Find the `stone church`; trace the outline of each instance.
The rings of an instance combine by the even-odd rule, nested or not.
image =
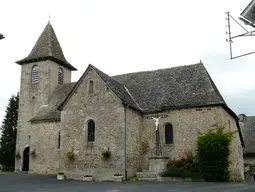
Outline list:
[[[194,151],[196,146],[195,140],[198,135],[197,130],[203,131],[222,125],[226,126],[228,130],[239,130],[231,146],[231,169],[232,177],[243,179],[243,165],[242,148],[243,142],[237,116],[227,105],[207,71],[202,62],[194,64],[151,71],[136,72],[114,76],[109,76],[94,66],[90,64],[77,82],[71,82],[71,73],[77,69],[66,60],[52,26],[48,23],[28,56],[16,62],[21,68],[20,95],[18,121],[16,154],[20,154],[21,158],[16,158],[15,171],[28,171],[32,173],[54,174],[58,172],[64,172],[68,177],[73,178],[88,174],[93,176],[97,180],[107,179],[117,172],[129,176],[135,175],[138,170],[149,170],[149,158],[155,156],[155,122],[151,117],[158,115],[165,115],[159,120],[160,150],[160,155],[170,159],[179,158],[189,151]]]

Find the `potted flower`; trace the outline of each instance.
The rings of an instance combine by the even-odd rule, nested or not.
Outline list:
[[[65,174],[62,172],[58,172],[57,176],[57,180],[64,180],[65,178]]]
[[[36,156],[35,149],[33,149],[29,154],[33,157],[35,157]]]
[[[123,180],[123,175],[119,173],[115,173],[113,176],[113,181],[118,182],[122,182]]]
[[[92,175],[84,175],[83,180],[84,181],[92,181],[93,179]]]
[[[69,151],[69,153],[68,151],[66,155],[69,159],[73,159],[74,157],[74,153],[72,151]]]
[[[104,159],[109,159],[111,155],[111,152],[108,150],[104,151],[103,152],[102,150],[101,155]]]
[[[15,156],[17,159],[21,159],[21,156],[19,150]]]

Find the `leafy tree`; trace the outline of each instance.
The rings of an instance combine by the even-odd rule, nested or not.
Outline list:
[[[19,93],[16,94],[18,95],[12,95],[6,108],[4,119],[3,119],[1,128],[0,151],[0,164],[6,169],[13,169],[15,164],[15,150],[16,144],[17,124],[18,117],[19,97]]]
[[[204,134],[201,134],[197,139],[198,160],[201,171],[206,181],[219,181],[221,182],[228,181],[230,177],[229,165],[230,163],[229,159],[230,153],[230,147],[233,137],[237,132],[238,131],[228,132],[224,132],[224,126],[220,126],[215,130],[210,130]]]

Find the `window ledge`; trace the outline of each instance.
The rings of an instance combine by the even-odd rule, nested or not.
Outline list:
[[[169,147],[173,147],[174,146],[173,142],[172,144],[164,144],[164,146]]]

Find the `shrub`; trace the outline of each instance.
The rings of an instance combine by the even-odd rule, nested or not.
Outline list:
[[[159,175],[162,177],[178,177],[183,178],[188,177],[188,172],[185,170],[181,168],[177,167],[173,165],[170,166],[164,171]]]
[[[177,160],[173,160],[169,161],[167,165],[167,169],[160,175],[163,177],[183,177],[181,178],[189,177],[193,179],[202,179],[203,177],[199,169],[199,165],[196,158],[193,154],[194,153],[190,152],[186,154],[186,157],[181,157],[181,158]]]
[[[35,157],[36,156],[35,149],[33,149],[29,154],[33,157]]]
[[[73,152],[69,151],[70,152],[67,152],[66,156],[71,159],[75,156],[74,155]]]
[[[200,169],[203,174],[206,181],[222,181],[220,182],[228,181],[230,177],[230,172],[228,169],[230,163],[228,159],[230,154],[230,146],[233,136],[236,132],[237,131],[231,132],[224,132],[224,126],[220,126],[216,130],[210,130],[206,133],[203,136],[200,132],[201,135],[197,138],[197,152],[199,164]]]
[[[115,173],[114,176],[121,176],[123,175],[119,173]]]
[[[105,151],[101,152],[101,156],[105,159],[109,159],[111,155],[111,152],[107,150],[108,151]]]

